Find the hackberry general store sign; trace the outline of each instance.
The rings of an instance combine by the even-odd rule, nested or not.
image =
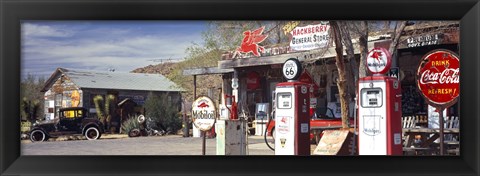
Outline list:
[[[459,86],[459,58],[456,54],[451,51],[441,49],[443,50],[435,50],[425,55],[422,59],[419,67],[417,73],[417,83],[418,87],[422,94],[429,103],[431,105],[437,107],[447,107],[455,103],[460,91]]]
[[[205,96],[201,96],[194,101],[192,105],[192,115],[193,123],[196,127],[202,131],[206,131],[211,129],[215,123],[216,117],[216,109],[213,102],[210,98]]]
[[[297,27],[291,31],[289,32],[292,36],[292,40],[290,42],[290,46],[292,50],[300,51],[316,49],[326,47],[328,44],[329,38],[328,31],[330,27],[328,23],[320,23],[322,24],[304,26],[302,27]]]

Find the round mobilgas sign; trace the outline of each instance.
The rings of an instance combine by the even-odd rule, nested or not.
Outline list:
[[[440,50],[435,50],[431,52],[426,54],[422,59],[418,69],[416,78],[417,80],[417,85],[423,96],[428,101],[431,106],[439,107],[447,107],[455,103],[459,95],[460,90],[459,87],[459,74],[460,76],[459,67],[459,58],[456,54],[451,51],[442,49]]]
[[[282,68],[283,74],[283,76],[288,80],[296,80],[301,75],[302,71],[302,67],[300,62],[295,58],[291,58],[287,60],[286,60],[284,64],[283,65],[283,70]]]
[[[366,62],[368,70],[374,74],[384,74],[388,72],[390,68],[391,64],[391,55],[389,51],[384,48],[373,48],[368,54],[366,60]]]
[[[206,131],[211,129],[215,123],[216,117],[216,109],[213,102],[209,97],[203,96],[198,98],[193,102],[192,107],[192,114],[193,124],[199,129],[203,131]]]

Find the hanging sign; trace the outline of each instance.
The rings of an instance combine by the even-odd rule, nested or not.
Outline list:
[[[302,27],[297,27],[290,32],[292,36],[292,40],[290,42],[290,46],[292,50],[300,51],[316,49],[325,47],[328,45],[329,37],[329,33],[328,33],[330,26],[328,23],[323,23],[321,24],[304,26]]]
[[[260,86],[260,78],[258,73],[254,71],[247,73],[247,81],[246,79],[247,89],[250,90],[255,90],[259,88]]]
[[[417,73],[416,77],[417,81],[417,85],[422,94],[429,104],[435,107],[447,107],[453,105],[456,101],[459,95],[460,90],[459,87],[459,74],[460,76],[459,67],[459,58],[454,52],[447,50],[441,49],[439,50],[435,50],[425,55],[421,60]]]
[[[207,131],[211,129],[215,123],[216,117],[216,109],[213,102],[210,98],[205,96],[201,96],[194,101],[192,105],[192,115],[193,123],[196,127],[202,131]]]
[[[291,58],[287,60],[286,60],[284,64],[283,65],[282,72],[284,77],[288,80],[295,80],[299,78],[300,74],[302,71],[302,67],[300,62],[295,58]]]
[[[288,22],[288,23],[284,25],[282,29],[283,29],[285,35],[287,35],[289,33],[296,27],[300,24],[300,21],[292,21]]]
[[[391,55],[389,51],[384,48],[376,47],[378,48],[373,48],[368,54],[366,60],[366,62],[368,70],[374,74],[384,74],[388,72],[390,68],[391,64]]]

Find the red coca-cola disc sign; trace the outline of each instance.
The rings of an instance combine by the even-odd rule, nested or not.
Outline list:
[[[440,106],[447,107],[455,103],[458,97],[460,92],[459,85],[459,58],[456,54],[451,51],[441,49],[443,50],[435,50],[427,54],[423,57],[417,72],[417,84],[419,89],[432,106]]]

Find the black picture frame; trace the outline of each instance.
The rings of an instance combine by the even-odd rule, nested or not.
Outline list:
[[[327,0],[323,1],[313,0],[206,0],[150,1],[118,0],[114,1],[104,0],[49,0],[27,1],[1,0],[0,5],[1,44],[0,77],[0,175],[7,175],[323,175],[479,175],[479,116],[479,52],[480,4],[478,0],[392,0],[388,1],[378,0]],[[461,132],[461,156],[403,157],[370,156],[344,157],[258,156],[20,156],[19,94],[21,49],[20,40],[20,20],[245,20],[254,20],[436,20],[460,20],[461,93],[460,100],[462,122],[460,126]]]

